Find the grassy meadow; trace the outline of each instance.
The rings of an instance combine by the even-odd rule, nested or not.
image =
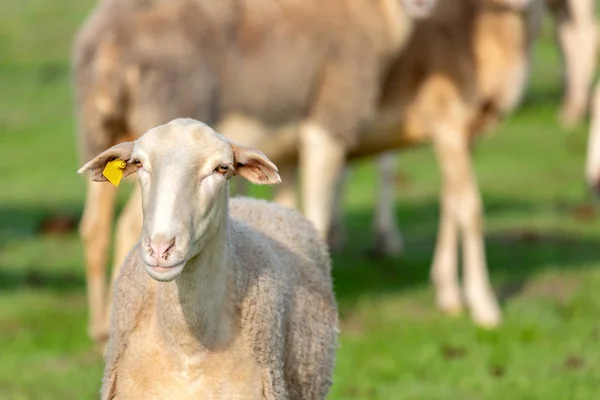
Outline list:
[[[493,284],[502,301],[505,323],[496,332],[477,330],[466,316],[449,319],[435,310],[428,275],[437,230],[439,177],[433,153],[427,146],[404,154],[400,159],[396,209],[406,241],[406,253],[400,258],[372,258],[368,252],[373,240],[370,229],[376,186],[371,161],[356,163],[344,201],[349,244],[345,252],[334,255],[334,278],[342,319],[342,333],[331,399],[437,399],[444,400],[487,399],[592,399],[600,397],[600,215],[582,180],[588,127],[566,132],[558,126],[556,116],[561,94],[560,67],[549,24],[536,46],[534,72],[523,107],[492,136],[481,140],[474,157],[485,204],[488,258]],[[96,399],[102,371],[102,360],[86,336],[87,311],[82,248],[75,226],[83,209],[85,181],[78,176],[69,69],[71,37],[95,1],[5,0],[0,3],[0,399]],[[127,190],[122,190],[120,201],[122,207]]]

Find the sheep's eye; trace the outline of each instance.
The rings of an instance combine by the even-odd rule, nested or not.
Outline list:
[[[142,164],[140,160],[134,160],[133,163],[135,167],[139,169],[140,167],[141,169],[143,165]]]
[[[222,174],[226,174],[228,172],[229,166],[227,165],[219,165],[214,171]]]

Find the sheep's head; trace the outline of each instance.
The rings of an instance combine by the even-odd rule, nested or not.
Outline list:
[[[421,19],[429,17],[432,13],[436,6],[439,0],[402,0],[402,5],[406,13],[410,18],[417,19]]]
[[[95,181],[106,181],[103,172],[107,164],[116,159],[124,160],[122,171],[125,176],[136,172],[142,190],[143,224],[141,239],[141,256],[147,271],[152,278],[161,281],[171,281],[182,272],[187,261],[199,254],[225,224],[228,186],[227,182],[232,176],[239,175],[256,184],[278,184],[280,180],[277,167],[262,153],[258,150],[233,144],[203,123],[192,119],[178,119],[152,129],[133,142],[122,143],[105,151],[82,167],[77,173],[91,172],[91,179]]]

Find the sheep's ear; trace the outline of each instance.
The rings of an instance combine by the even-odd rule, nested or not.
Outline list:
[[[266,185],[274,185],[282,182],[279,175],[277,166],[269,160],[267,156],[258,150],[253,148],[238,145],[230,143],[233,151],[234,159],[234,168],[235,174],[243,177],[252,183]]]
[[[104,169],[108,162],[119,159],[124,161],[128,164],[122,169],[123,176],[127,176],[136,171],[136,166],[129,163],[133,149],[134,142],[122,142],[106,150],[87,163],[78,170],[78,174],[83,174],[90,171],[90,179],[97,182],[103,182],[108,180],[103,174]]]

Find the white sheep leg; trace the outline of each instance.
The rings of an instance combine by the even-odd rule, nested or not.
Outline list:
[[[585,114],[587,109],[591,83],[595,69],[598,40],[595,16],[595,0],[565,0],[555,11],[558,38],[563,56],[566,82],[565,94],[561,111],[561,119],[564,126],[570,127],[579,123]]]
[[[396,151],[390,151],[379,156],[377,162],[379,183],[378,194],[379,195],[376,205],[374,225],[375,247],[376,252],[391,256],[399,256],[402,252],[404,247],[402,235],[396,223],[395,206],[395,195],[396,159],[398,155]]]
[[[344,166],[345,156],[345,147],[321,126],[315,123],[306,123],[301,127],[300,136],[300,157],[302,192],[302,205],[305,214],[314,225],[323,238],[327,238],[332,218],[332,209],[334,202],[334,186],[339,178]]]
[[[591,123],[588,141],[586,167],[586,178],[589,186],[597,192],[600,190],[600,80],[596,85],[592,101],[591,119]]]
[[[484,239],[482,229],[482,209],[480,196],[473,177],[460,191],[457,201],[458,208],[457,212],[458,222],[461,229],[463,245],[463,285],[467,304],[470,309],[472,317],[477,324],[484,327],[496,327],[501,321],[501,313],[489,281],[486,259]]]
[[[454,214],[454,204],[451,191],[448,183],[444,183],[441,191],[440,218],[436,246],[431,271],[431,279],[434,286],[437,306],[445,313],[449,315],[460,315],[462,312],[462,301],[460,288],[458,278],[458,266],[457,268],[458,256],[457,251],[458,245],[457,226]]]
[[[490,328],[502,322],[500,310],[489,282],[482,229],[482,206],[474,172],[472,167],[468,136],[462,130],[442,128],[435,133],[434,146],[443,176],[442,205],[442,217],[433,270],[433,279],[437,289],[438,303],[443,310],[451,309],[459,304],[459,296],[456,292],[457,273],[456,268],[456,234],[455,223],[459,226],[463,247],[463,282],[466,301],[474,321],[478,325]]]
[[[279,172],[282,182],[274,188],[275,193],[273,198],[273,202],[293,209],[297,209],[297,191],[296,193],[297,185],[297,170],[296,166],[291,165],[280,168]]]
[[[106,277],[107,258],[110,241],[110,234],[115,202],[117,191],[115,186],[105,182],[95,182],[89,181],[85,205],[80,227],[80,234],[83,240],[86,266],[86,279],[89,310],[88,331],[90,338],[98,343],[103,343],[107,337],[104,321],[106,288],[107,284]]]

